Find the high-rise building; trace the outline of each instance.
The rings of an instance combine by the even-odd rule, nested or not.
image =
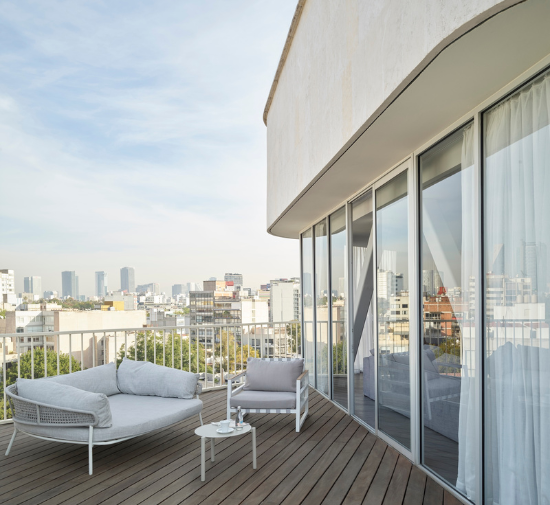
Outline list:
[[[187,293],[189,293],[192,291],[201,291],[203,290],[201,285],[198,283],[192,282],[188,282],[187,285]]]
[[[160,285],[157,283],[151,283],[147,284],[139,285],[134,290],[138,293],[147,293],[160,294]]]
[[[34,295],[42,295],[41,277],[37,276],[32,276],[28,277],[24,277],[24,293],[31,293]]]
[[[295,279],[285,279],[283,280],[272,280],[270,284],[270,321],[277,322],[296,320],[300,317],[296,310],[296,290],[299,296],[299,280]]]
[[[172,296],[174,297],[180,294],[185,294],[189,291],[187,291],[187,286],[184,284],[176,284],[172,286]]]
[[[243,281],[243,275],[238,273],[225,273],[224,278],[225,281],[233,282],[235,287],[237,290],[244,286]]]
[[[84,301],[81,297],[79,287],[79,276],[75,276],[75,299]]]
[[[0,303],[7,303],[14,304],[16,303],[15,286],[14,274],[14,270],[6,269],[0,269]]]
[[[62,271],[62,296],[63,298],[67,297],[71,297],[76,299],[78,295],[77,282],[77,278],[74,271]]]
[[[121,274],[121,290],[128,293],[132,293],[136,292],[135,275],[135,271],[134,267],[123,267],[120,272]]]
[[[99,297],[103,297],[107,295],[108,289],[108,277],[106,272],[102,271],[96,271],[95,274],[95,295]]]

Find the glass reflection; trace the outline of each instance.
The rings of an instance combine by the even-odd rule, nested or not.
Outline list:
[[[409,304],[408,281],[408,211],[407,170],[376,190],[377,256],[378,365],[378,413],[379,429],[410,450],[410,377],[409,354]]]
[[[421,377],[423,436],[423,463],[452,485],[456,484],[460,491],[466,492],[462,475],[459,479],[458,463],[460,446],[467,446],[467,432],[458,428],[462,417],[475,415],[474,391],[475,371],[475,357],[474,290],[475,286],[473,250],[475,185],[473,159],[473,126],[470,124],[442,141],[420,157],[422,244],[421,260],[422,278],[423,338],[421,357]],[[475,486],[475,480],[469,484]]]
[[[485,342],[485,475],[486,503],[504,505],[520,504],[530,505],[550,503],[550,437],[548,427],[550,416],[550,342],[549,338],[550,316],[550,296],[548,268],[548,247],[550,243],[550,115],[550,73],[548,72],[484,114],[484,204]],[[469,482],[473,457],[466,453],[460,463],[465,469],[465,484]]]
[[[329,394],[329,343],[328,336],[329,332],[328,303],[328,241],[326,220],[323,221],[314,226],[315,252],[315,289],[316,311],[316,362],[315,366],[316,374],[316,386],[319,391],[327,395]]]
[[[315,368],[314,325],[314,310],[313,265],[313,239],[312,228],[302,234],[302,288],[303,318],[304,352],[305,366],[308,371],[311,384],[314,385],[315,377]]]
[[[331,302],[332,330],[331,334],[332,344],[332,389],[333,399],[346,409],[348,405],[347,368],[348,358],[346,327],[347,316],[346,312],[347,306],[346,302],[345,281],[347,275],[346,214],[344,207],[331,215],[329,219],[331,239],[330,243],[331,253]]]
[[[374,352],[375,346],[374,325],[372,303],[374,289],[373,282],[373,205],[372,192],[370,191],[351,203],[352,221],[351,239],[352,243],[352,260],[353,326],[352,358],[353,366],[354,394],[353,398],[355,415],[374,428],[375,424],[375,400],[376,396]]]

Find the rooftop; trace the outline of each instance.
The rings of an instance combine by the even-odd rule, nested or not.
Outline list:
[[[14,427],[10,424],[0,425],[0,442],[2,449],[0,460],[0,503],[18,504],[101,503],[117,504],[166,503],[243,505],[308,504],[360,504],[453,505],[461,503],[402,456],[311,388],[309,414],[300,433],[294,432],[295,420],[293,415],[250,415],[248,419],[257,429],[258,469],[252,470],[250,440],[247,436],[218,440],[215,463],[207,460],[205,483],[200,481],[200,440],[194,433],[196,418],[190,419],[166,429],[111,446],[94,447],[94,476],[89,476],[87,470],[87,447],[48,442],[22,435],[7,459],[3,454]],[[226,390],[217,390],[200,395],[204,403],[203,418],[206,423],[225,417]]]

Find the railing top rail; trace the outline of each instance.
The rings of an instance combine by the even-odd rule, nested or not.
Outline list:
[[[234,328],[265,326],[278,326],[286,324],[300,324],[300,320],[290,320],[292,321],[270,322],[240,323],[214,324],[184,325],[176,326],[160,326],[156,327],[150,326],[144,327],[104,329],[88,329],[84,330],[80,329],[61,331],[35,332],[27,332],[4,334],[0,334],[0,338],[9,338],[25,336],[33,336],[35,337],[46,336],[67,335],[97,333],[141,332],[148,331],[166,331],[188,329]]]

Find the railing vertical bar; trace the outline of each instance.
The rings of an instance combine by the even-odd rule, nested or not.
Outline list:
[[[147,347],[148,331],[144,331],[144,361],[147,361]]]
[[[129,332],[125,331],[124,340],[124,348],[125,346],[124,357],[126,357],[127,359],[128,339],[127,341],[128,333]]]
[[[70,334],[69,337],[69,373],[72,373],[72,334]]]
[[[3,342],[2,349],[3,359],[2,363],[3,373],[3,420],[7,420],[7,408],[6,391],[7,383],[6,360],[6,337],[3,337]],[[16,338],[16,347],[17,345],[17,336]]]
[[[107,364],[106,363],[107,345],[107,338],[105,330],[103,333],[103,365]]]
[[[208,342],[207,334],[205,334],[205,373],[205,390],[208,386],[207,373],[207,340]]]
[[[92,334],[92,368],[96,367],[95,366],[96,358],[96,336],[94,331]]]
[[[137,349],[139,342],[139,332],[135,332],[134,337],[134,349],[135,361],[137,361]]]
[[[43,339],[44,345],[43,349],[44,361],[43,365],[44,367],[44,377],[47,377],[47,344],[46,337],[44,334]],[[31,342],[33,347],[34,347],[34,343],[35,342]],[[34,338],[30,338],[34,341]]]
[[[166,341],[165,343],[166,331],[164,330],[162,330],[161,335],[162,333],[163,355],[163,366],[166,366],[165,357],[165,351]]]
[[[31,378],[34,379],[34,348],[32,340],[32,337],[31,339]]]
[[[83,348],[84,345],[83,340],[83,331],[81,334],[81,347],[80,352],[81,356],[80,365],[81,370],[84,370],[84,365]]]
[[[174,336],[174,331],[172,328],[171,332],[171,336],[172,352],[172,368],[175,368],[175,357]],[[176,331],[177,333],[177,328]],[[181,349],[181,346],[180,347]]]
[[[60,375],[60,336],[58,333],[57,338],[57,375]],[[47,354],[47,342],[45,342],[45,357]],[[69,341],[71,340],[72,334],[73,333],[69,333]],[[47,372],[45,369],[45,376],[47,376]],[[70,358],[69,361],[70,363]]]
[[[117,354],[118,350],[117,349],[117,333],[119,333],[115,331],[114,334],[114,356],[115,366],[116,368]]]

